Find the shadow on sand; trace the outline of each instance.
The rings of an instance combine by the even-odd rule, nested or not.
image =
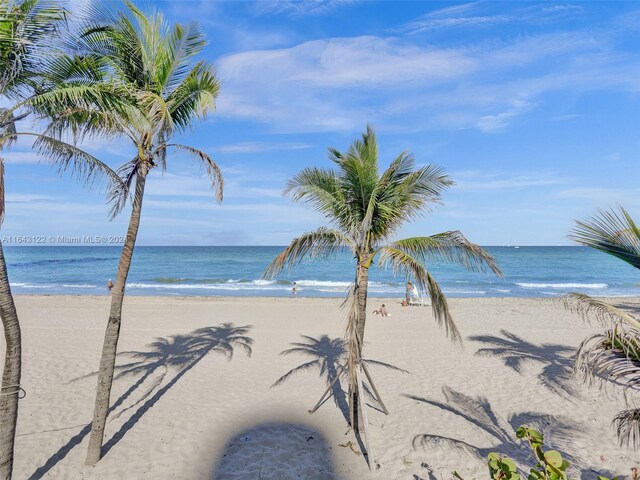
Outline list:
[[[545,441],[549,448],[556,448],[564,452],[564,457],[571,462],[574,467],[580,470],[583,462],[579,450],[574,445],[574,439],[581,430],[577,427],[551,415],[545,415],[529,412],[512,415],[507,422],[494,411],[485,397],[471,397],[447,387],[443,387],[443,392],[446,402],[441,402],[412,395],[403,395],[407,398],[433,406],[462,418],[487,434],[492,438],[493,446],[481,448],[465,441],[450,437],[428,434],[416,435],[413,440],[413,448],[433,449],[434,448],[459,449],[479,459],[485,459],[491,451],[510,456],[518,463],[529,464],[531,453],[527,446],[516,439],[515,432],[520,426],[525,425],[535,428],[545,434]]]
[[[288,355],[295,354],[310,358],[310,360],[292,369],[276,380],[272,387],[280,386],[296,374],[316,369],[320,378],[324,380],[327,387],[333,383],[337,376],[341,375],[346,364],[346,346],[344,340],[340,338],[332,338],[327,335],[323,335],[317,338],[301,334],[303,342],[291,342],[292,347],[283,351],[280,355]],[[333,384],[331,393],[335,403],[342,413],[345,419],[349,422],[349,413],[347,395],[341,384],[341,379]],[[387,363],[363,358],[363,362],[369,366],[378,366],[404,373],[410,373],[405,370]],[[373,397],[368,385],[364,384],[365,392],[371,401]],[[368,406],[378,409],[374,404]]]
[[[190,370],[211,352],[223,354],[229,361],[233,358],[234,350],[238,348],[250,356],[253,339],[248,336],[249,326],[236,327],[229,322],[218,326],[201,328],[185,335],[177,335],[165,338],[159,338],[148,346],[148,350],[123,352],[118,355],[129,358],[130,362],[116,367],[115,380],[139,376],[137,380],[121,395],[109,409],[110,417],[108,421],[119,418],[131,410],[135,410],[123,425],[103,446],[103,456],[120,441],[131,428]],[[49,459],[30,476],[28,480],[34,480],[42,478],[91,432],[91,423],[85,426],[65,444],[49,457]],[[124,408],[120,409],[135,392],[143,388],[145,383],[149,383],[138,399]],[[72,382],[95,376],[97,371],[72,380]],[[169,374],[173,375],[170,380],[161,386]]]
[[[480,348],[475,355],[484,356],[499,357],[504,361],[505,365],[520,373],[523,365],[527,363],[536,363],[542,366],[542,371],[538,376],[539,382],[554,393],[567,397],[577,396],[577,390],[571,377],[575,349],[565,345],[544,343],[539,345],[527,341],[517,335],[505,330],[501,330],[502,337],[489,335],[475,336],[468,337],[470,340],[479,342],[492,346],[487,348]]]
[[[285,422],[262,423],[238,433],[226,445],[211,473],[210,480],[337,480],[341,478],[335,469],[331,448],[322,434],[306,425]]]

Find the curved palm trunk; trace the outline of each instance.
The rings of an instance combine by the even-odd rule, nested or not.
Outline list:
[[[6,350],[0,399],[0,480],[9,480],[12,476],[15,434],[18,414],[19,388],[21,377],[21,335],[19,321],[10,288],[2,245],[0,242],[0,314],[3,324],[6,342]]]
[[[356,338],[351,338],[348,343],[349,353],[349,360],[348,364],[349,370],[349,413],[351,425],[355,432],[360,431],[360,412],[363,400],[360,398],[357,386],[357,380],[356,376],[360,374],[359,367],[361,362],[366,316],[369,268],[359,264],[357,268],[354,296],[353,300],[355,304],[351,313],[349,321],[352,325],[350,327],[350,336],[355,332]]]
[[[112,297],[110,313],[106,330],[98,375],[94,413],[86,460],[86,465],[93,465],[100,460],[106,422],[109,408],[110,396],[114,373],[121,318],[126,282],[130,267],[140,221],[147,170],[144,164],[137,173],[135,194],[128,230],[118,266],[116,281],[111,293]]]

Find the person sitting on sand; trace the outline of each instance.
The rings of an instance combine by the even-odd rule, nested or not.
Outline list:
[[[383,305],[378,310],[374,310],[373,313],[375,315],[386,316],[390,316],[387,309],[386,308],[385,304],[381,304]]]

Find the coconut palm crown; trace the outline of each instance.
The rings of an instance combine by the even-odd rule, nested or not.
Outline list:
[[[637,395],[640,390],[640,322],[628,312],[599,299],[595,299],[585,294],[571,293],[564,298],[565,305],[587,320],[594,319],[606,329],[583,340],[577,351],[574,370],[587,383],[599,382],[602,387],[608,382],[623,387],[626,400],[630,406],[630,394]],[[584,221],[577,221],[570,238],[581,244],[598,250],[616,257],[635,267],[640,269],[640,230],[626,210],[621,207],[617,210],[602,211]],[[640,408],[632,407],[618,413],[613,421],[621,444],[629,445],[635,448],[640,448]]]

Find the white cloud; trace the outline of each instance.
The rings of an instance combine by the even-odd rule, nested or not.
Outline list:
[[[598,205],[601,208],[620,204],[629,208],[638,205],[637,192],[636,190],[620,188],[588,187],[580,187],[560,191],[557,195],[558,198],[567,199],[577,199],[587,201],[592,204]]]
[[[391,37],[365,36],[306,41],[292,47],[239,53],[222,57],[217,64],[226,91],[218,101],[218,114],[227,117],[257,121],[278,132],[343,131],[359,130],[367,122],[426,128],[477,128],[486,132],[503,129],[519,116],[534,110],[544,103],[544,94],[567,90],[575,94],[602,89],[633,92],[640,90],[640,58],[630,53],[614,52],[611,39],[606,33],[560,32],[541,34],[447,48]]]
[[[297,142],[269,143],[270,142],[243,142],[239,143],[219,146],[212,149],[214,152],[226,154],[238,154],[261,153],[273,151],[296,150],[311,148],[311,145],[303,143]]]
[[[298,17],[324,15],[340,8],[354,4],[355,0],[292,0],[266,1],[262,0],[255,3],[257,14],[270,14],[277,15],[281,14],[288,15],[292,17]]]
[[[500,24],[508,24],[542,22],[549,22],[577,14],[583,11],[580,5],[561,4],[544,6],[536,5],[513,9],[507,13],[492,13],[491,8],[495,6],[482,2],[474,2],[436,10],[404,25],[401,29],[413,34],[441,29],[460,28],[467,28],[493,26]]]
[[[26,152],[18,151],[13,151],[9,150],[9,151],[2,152],[1,156],[6,164],[33,164],[40,163],[44,158],[31,151]]]
[[[559,185],[565,185],[571,181],[555,174],[543,172],[517,173],[492,172],[474,171],[460,171],[458,172],[452,172],[450,176],[456,183],[454,189],[458,191],[471,192],[481,192],[491,190],[524,189],[525,188],[550,186]]]

